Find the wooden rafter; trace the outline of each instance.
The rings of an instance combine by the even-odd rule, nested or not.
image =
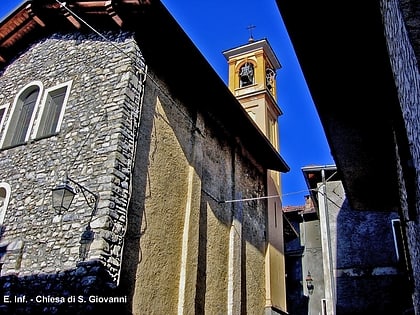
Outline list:
[[[126,22],[130,22],[136,15],[144,5],[150,5],[154,0],[59,0],[34,1],[26,0],[18,9],[0,23],[0,67],[14,54],[14,50],[26,42],[30,42],[31,33],[38,34],[43,30],[47,31],[54,28],[63,21],[67,20],[73,28],[80,29],[84,27],[78,17],[89,17],[89,21],[97,19],[102,23],[106,23],[107,18],[121,28]]]
[[[105,5],[107,12],[110,16],[115,22],[119,27],[121,27],[123,23],[122,19],[119,17],[114,8],[111,0],[105,2]]]
[[[45,27],[45,23],[34,13],[32,6],[32,4],[28,4],[26,7],[26,11],[27,11],[29,16],[39,25],[42,27]]]

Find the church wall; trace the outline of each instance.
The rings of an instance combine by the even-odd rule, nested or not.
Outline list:
[[[160,91],[160,86],[154,85],[155,79],[146,79],[147,89],[142,113],[140,137],[138,143],[138,152],[134,178],[133,205],[130,209],[129,232],[127,238],[125,258],[128,273],[124,273],[125,281],[129,283],[133,291],[133,313],[176,313],[178,301],[178,285],[180,280],[181,254],[184,214],[186,204],[188,185],[189,163],[176,136],[186,140],[185,133],[190,133],[191,127],[187,129],[189,121],[183,121],[184,117],[179,104],[175,104]],[[138,280],[133,282],[132,275]]]
[[[170,93],[170,89],[150,69],[146,83],[146,90],[141,119],[141,128],[134,176],[135,186],[124,255],[123,284],[132,291],[132,310],[134,314],[155,313],[174,313],[178,311],[187,313],[208,314],[226,313],[230,310],[263,313],[265,299],[264,264],[266,217],[266,205],[265,201],[241,202],[222,202],[226,200],[246,198],[266,195],[265,174],[261,166],[251,159],[248,153],[217,124],[204,113],[198,112],[189,104],[185,104]]]

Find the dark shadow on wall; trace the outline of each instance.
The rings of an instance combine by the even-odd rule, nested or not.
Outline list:
[[[286,212],[285,218],[290,225],[285,233],[285,261],[286,283],[286,296],[287,312],[291,315],[309,315],[309,297],[304,295],[303,278],[303,270],[302,261],[305,247],[301,245],[303,241],[300,237],[302,233],[300,230],[303,215],[300,211]]]
[[[302,275],[302,260],[301,256],[292,256],[290,255],[286,257],[286,271],[287,277],[286,276],[287,299],[287,310],[289,314],[294,315],[308,315],[309,307],[309,297],[303,294],[304,291],[302,283],[303,276]]]
[[[69,315],[106,314],[121,314],[127,303],[127,297],[119,294],[116,289],[114,283],[105,267],[98,261],[79,262],[75,268],[57,273],[44,274],[35,274],[27,276],[21,276],[9,275],[0,277],[0,314],[4,315],[43,314]]]
[[[396,212],[363,211],[351,209],[347,198],[337,212],[337,226],[333,237],[337,237],[336,254],[336,273],[337,315],[372,315],[395,314],[410,314],[412,307],[407,276],[398,264],[392,227],[392,220],[399,218]]]
[[[199,230],[199,243],[197,267],[196,291],[197,293],[195,299],[195,314],[204,314],[205,312],[206,284],[207,282],[207,246],[208,248],[207,239],[207,208],[208,204],[214,203],[214,200],[207,198],[202,198],[200,207]]]
[[[55,273],[36,273],[25,276],[20,276],[10,273],[0,276],[0,315],[7,315],[34,314],[77,315],[119,313],[126,308],[128,299],[126,295],[121,295],[107,268],[100,261],[83,261],[93,239],[93,233],[88,226],[86,230],[81,236],[81,244],[79,261],[74,268]],[[13,250],[8,249],[9,243],[2,240],[6,228],[3,224],[0,228],[0,267],[3,267],[3,259],[9,255],[15,254]]]
[[[143,110],[140,114],[140,127],[138,131],[137,148],[134,169],[132,175],[132,194],[128,209],[127,218],[127,230],[125,235],[120,280],[120,288],[121,294],[126,294],[128,297],[128,302],[125,309],[123,314],[131,315],[133,306],[133,297],[135,290],[137,275],[137,269],[142,260],[141,242],[141,238],[148,228],[147,219],[147,213],[145,207],[145,200],[151,196],[146,195],[149,175],[148,171],[149,160],[150,151],[153,132],[154,110],[156,103],[148,102],[142,105],[143,107],[148,106],[147,110]],[[144,89],[145,93],[144,100],[153,99],[150,95],[155,89],[150,87],[150,80],[147,79]]]
[[[6,253],[7,249],[7,244],[3,244],[3,242],[2,241],[5,230],[5,227],[2,225],[0,225],[0,276],[1,274],[3,263],[3,259]]]

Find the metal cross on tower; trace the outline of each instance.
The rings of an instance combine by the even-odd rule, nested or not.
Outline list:
[[[253,33],[253,29],[257,27],[256,26],[251,24],[252,25],[250,25],[246,28],[248,29],[250,33],[250,38],[249,36],[248,42],[254,42]]]

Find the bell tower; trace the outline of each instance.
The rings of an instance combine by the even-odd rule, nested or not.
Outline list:
[[[261,130],[267,137],[275,148],[279,150],[278,127],[277,120],[282,113],[277,103],[276,76],[276,72],[281,66],[267,39],[255,41],[251,37],[247,44],[222,52],[228,62],[229,72],[229,77],[228,84],[229,88]]]
[[[280,150],[279,140],[278,119],[282,112],[277,104],[276,71],[280,69],[281,65],[267,39],[254,40],[252,34],[247,44],[227,50],[223,52],[228,64],[228,87],[276,150]],[[265,256],[266,300],[266,314],[283,314],[287,312],[286,303],[285,259],[283,233],[283,215],[282,211],[280,174],[276,171],[268,170],[267,179],[267,195],[271,198],[267,198],[267,248]]]

